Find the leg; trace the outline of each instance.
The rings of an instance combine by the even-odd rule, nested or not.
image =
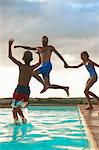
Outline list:
[[[34,77],[36,77],[36,79],[42,83],[44,86],[43,90],[39,93],[41,93],[45,92],[49,87],[50,84],[49,79],[49,75],[52,69],[52,65],[50,61],[46,61],[44,62],[43,62],[42,66],[35,71],[34,72]],[[43,82],[41,81],[42,79],[42,78],[38,76],[38,74],[42,74],[43,76]]]
[[[94,93],[90,91],[88,92],[90,96],[91,95],[93,97],[99,102],[99,97],[94,94]]]
[[[89,95],[90,95],[96,99],[97,101],[98,106],[99,104],[99,97],[93,93],[94,92],[89,91]]]
[[[13,112],[14,123],[17,124],[19,124],[17,111],[17,108],[13,108],[12,112]]]
[[[40,74],[38,70],[37,70],[33,72],[33,77],[37,79],[39,82],[43,84],[44,88],[44,93],[48,88],[49,87],[48,84],[38,75]],[[41,93],[43,93],[42,91]]]
[[[13,108],[12,113],[13,111],[13,118],[16,120],[18,120],[17,109],[18,108]]]
[[[32,75],[33,75],[34,79],[35,78],[44,85],[44,81],[42,79],[39,75],[40,74],[38,70],[35,70]]]
[[[17,110],[18,114],[21,116],[23,124],[24,123],[28,122],[27,121],[23,114],[23,113],[20,107],[18,107]]]
[[[93,109],[93,106],[90,100],[90,98],[87,92],[85,92],[85,95],[89,104],[89,107],[85,108],[88,109]]]
[[[49,87],[51,89],[61,89],[65,90],[65,91],[69,97],[69,87],[62,86],[53,84],[50,84],[49,76],[47,77],[48,76],[43,76],[44,79],[46,83]],[[41,94],[43,90],[44,91],[43,89],[41,92]]]
[[[89,85],[90,79],[91,78],[89,78],[86,83],[86,86],[84,87],[87,87],[88,83]]]
[[[20,123],[18,121],[18,117],[16,105],[16,100],[14,98],[11,103],[13,116],[14,122],[16,124]]]
[[[92,103],[91,103],[89,95],[90,95],[89,90],[97,80],[97,77],[93,77],[89,79],[88,80],[86,84],[86,87],[84,92],[88,101],[89,105],[90,106],[86,109],[93,109]]]
[[[49,88],[56,89],[61,89],[66,90],[64,91],[68,94],[66,95],[69,96],[69,87],[63,86],[52,84],[51,84]]]
[[[46,86],[44,86],[44,87],[40,93],[44,93],[50,86],[50,84],[49,77],[45,75],[43,75],[43,78]]]

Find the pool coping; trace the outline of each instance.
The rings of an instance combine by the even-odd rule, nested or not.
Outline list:
[[[90,142],[91,148],[91,150],[99,150],[99,148],[96,140],[95,139],[93,133],[92,135],[92,131],[89,126],[83,112],[82,111],[81,105],[78,105],[79,111],[80,114],[83,122],[85,126],[85,128],[88,138]]]

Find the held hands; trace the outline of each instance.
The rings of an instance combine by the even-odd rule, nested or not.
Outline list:
[[[9,46],[11,46],[13,44],[14,40],[15,39],[10,39],[9,42]]]
[[[64,63],[64,67],[67,68],[69,67],[68,64]]]

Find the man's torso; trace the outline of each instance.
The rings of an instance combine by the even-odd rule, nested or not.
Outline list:
[[[43,63],[49,61],[50,61],[52,52],[53,51],[53,47],[51,46],[47,46],[45,47],[41,47],[39,53],[40,51],[41,62]]]

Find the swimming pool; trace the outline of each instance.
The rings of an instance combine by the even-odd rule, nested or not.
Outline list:
[[[22,150],[30,150],[28,149],[37,150],[91,150],[88,138],[86,134],[84,124],[83,126],[82,121],[79,112],[78,107],[74,106],[29,106],[29,117],[27,113],[28,121],[29,120],[27,124],[17,125],[13,125],[12,120],[11,109],[7,108],[6,109],[2,108],[0,110],[0,149],[5,150],[15,150],[13,149]],[[27,112],[25,110],[25,115]]]

